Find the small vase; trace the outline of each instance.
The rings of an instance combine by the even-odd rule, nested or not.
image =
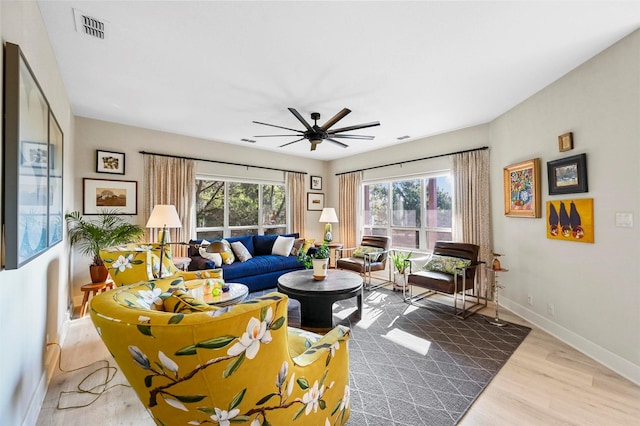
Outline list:
[[[316,280],[323,280],[327,278],[328,265],[329,259],[313,259],[313,278]]]

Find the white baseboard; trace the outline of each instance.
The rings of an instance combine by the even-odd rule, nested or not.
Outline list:
[[[61,353],[61,346],[65,339],[69,328],[70,316],[67,311],[59,333],[59,345],[53,345],[47,346],[42,374],[37,387],[34,393],[25,417],[22,424],[24,426],[31,426],[36,425],[49,385],[57,367]]]
[[[500,301],[500,305],[535,325],[541,329],[614,371],[637,385],[640,385],[640,366],[633,363],[579,335],[542,316],[520,304],[514,302],[501,296]]]

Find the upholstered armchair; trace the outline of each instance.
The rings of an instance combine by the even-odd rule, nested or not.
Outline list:
[[[100,255],[114,282],[118,286],[151,280],[159,277],[160,253],[160,245],[153,243],[142,244],[138,243],[132,243],[123,245],[110,247],[100,250]],[[186,280],[191,280],[209,278],[223,280],[222,269],[214,269],[194,271],[182,271],[173,265],[171,250],[166,244],[163,259],[162,277],[180,277]]]
[[[249,426],[272,425],[345,425],[350,413],[348,328],[339,326],[322,336],[287,326],[287,296],[276,292],[224,308],[215,308],[192,298],[180,288],[182,280],[169,278],[119,287],[96,296],[91,300],[90,314],[98,333],[143,404],[158,425],[243,424]]]
[[[366,235],[362,237],[360,246],[356,247],[336,249],[337,256],[336,265],[336,269],[346,269],[360,273],[364,278],[365,288],[369,290],[380,286],[372,287],[371,280],[371,272],[385,269],[389,251],[391,244],[391,238],[387,236]]]
[[[487,306],[487,295],[480,295],[480,283],[484,262],[478,261],[479,245],[446,241],[436,241],[434,246],[433,253],[424,265],[418,269],[414,267],[416,259],[411,262],[411,270],[407,278],[407,282],[410,292],[408,296],[404,293],[406,301],[413,303],[437,293],[447,294],[453,296],[454,315],[465,318],[478,310]],[[428,291],[413,297],[413,286],[426,289]],[[461,308],[458,309],[458,297],[461,298]]]

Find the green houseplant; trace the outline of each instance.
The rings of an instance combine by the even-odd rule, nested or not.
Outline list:
[[[102,282],[106,280],[108,272],[99,254],[100,249],[115,245],[124,244],[137,241],[144,235],[144,229],[137,225],[127,222],[122,216],[113,211],[105,211],[92,220],[85,219],[77,210],[65,215],[68,231],[70,245],[77,248],[81,254],[93,257],[90,266],[92,282]]]
[[[298,260],[303,263],[306,269],[309,269],[313,267],[314,271],[313,275],[314,279],[319,280],[325,279],[327,275],[328,266],[330,255],[330,250],[326,243],[316,248],[315,252],[311,253],[304,253],[298,256]]]
[[[394,277],[394,289],[400,288],[401,290],[405,285],[405,274],[407,269],[410,265],[410,260],[413,252],[408,252],[408,253],[395,250],[391,255],[391,259],[393,263],[395,268]]]

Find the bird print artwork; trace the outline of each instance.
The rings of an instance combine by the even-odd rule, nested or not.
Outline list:
[[[593,198],[585,199],[547,201],[547,238],[568,241],[590,243],[594,243]]]

